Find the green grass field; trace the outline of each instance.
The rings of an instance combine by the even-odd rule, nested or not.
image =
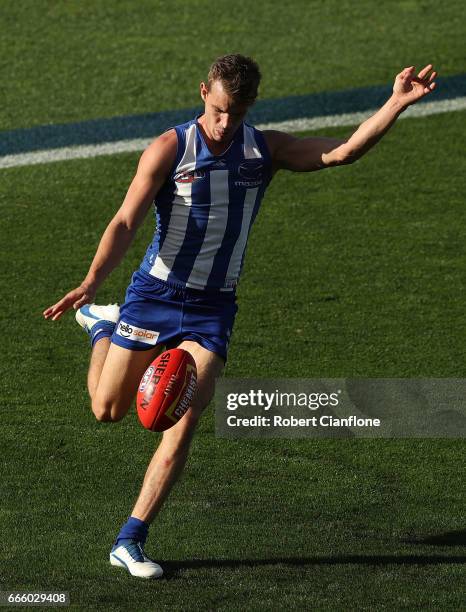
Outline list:
[[[70,315],[55,324],[41,320],[41,311],[82,279],[104,227],[123,197],[139,155],[128,154],[1,171],[1,310],[6,339],[1,363],[2,451],[0,455],[0,590],[67,590],[74,609],[131,610],[461,610],[464,606],[464,444],[462,440],[228,440],[215,438],[212,406],[203,418],[185,474],[148,536],[147,553],[165,562],[166,578],[155,582],[139,581],[108,564],[109,546],[132,506],[158,437],[140,428],[133,410],[119,425],[97,424],[89,411],[85,380],[89,352],[87,339]],[[272,183],[251,236],[239,298],[239,311],[226,370],[230,377],[463,377],[466,348],[464,308],[466,166],[460,139],[465,113],[460,112],[401,121],[369,155],[355,165],[308,175],[279,174]],[[0,44],[12,60],[1,65],[7,84],[0,125],[6,129],[195,105],[197,84],[211,59],[219,52],[240,50],[257,55],[264,73],[263,95],[270,97],[383,83],[409,63],[437,62],[444,74],[461,74],[461,3],[443,6],[428,0],[396,2],[239,3],[235,16],[225,2],[158,3],[107,3],[3,2],[1,19],[8,26]],[[98,293],[99,302],[121,301],[132,270],[138,265],[154,227],[149,218],[128,256]],[[211,15],[213,35],[199,41],[202,20]],[[351,128],[323,130],[325,135],[349,135]],[[196,42],[198,52],[185,56],[184,50]]]
[[[207,0],[138,0],[137,5],[130,0],[111,2],[86,0],[63,2],[40,0],[2,0],[0,12],[3,101],[0,110],[0,130],[46,124],[189,107],[199,103],[198,85],[214,58],[227,52],[240,52],[253,55],[260,64],[264,77],[261,92],[264,99],[386,83],[405,66],[435,62],[443,76],[464,72],[464,2],[456,0],[441,4],[432,0],[358,0],[295,0],[282,4],[265,0],[236,0],[233,6],[228,0],[217,0],[214,6]]]

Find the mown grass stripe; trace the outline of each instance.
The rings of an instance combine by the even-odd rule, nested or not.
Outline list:
[[[4,156],[35,151],[87,145],[98,145],[105,143],[139,139],[150,139],[172,126],[188,120],[202,110],[196,107],[148,114],[99,119],[74,123],[42,126],[0,132],[0,155]],[[380,107],[391,93],[391,86],[375,86],[346,90],[285,97],[283,98],[259,100],[248,115],[252,124],[283,122],[300,119],[320,119],[321,117],[361,112]],[[438,79],[438,86],[435,92],[435,102],[466,96],[466,75],[462,74]]]
[[[0,168],[7,168],[40,164],[74,159],[89,158],[120,153],[145,150],[155,135],[150,137],[116,141],[98,144],[66,147],[17,154],[0,156]],[[358,124],[374,113],[377,109],[370,109],[364,112],[347,113],[335,115],[294,119],[286,121],[265,123],[256,125],[260,129],[275,129],[292,132],[315,130],[327,127],[334,127]],[[456,99],[428,102],[411,107],[400,116],[401,119],[431,115],[462,110],[466,108],[466,97],[456,98]]]

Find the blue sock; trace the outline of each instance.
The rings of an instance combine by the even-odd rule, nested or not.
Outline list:
[[[115,546],[120,543],[124,540],[136,540],[144,546],[148,533],[149,525],[145,522],[141,520],[131,516],[121,529],[115,541]]]
[[[90,334],[91,340],[91,346],[93,347],[97,341],[104,337],[111,337],[113,333],[116,324],[112,322],[108,321],[100,321],[92,327]]]

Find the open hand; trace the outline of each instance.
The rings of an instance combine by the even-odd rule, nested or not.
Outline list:
[[[428,64],[416,75],[414,66],[407,67],[400,73],[396,77],[393,89],[393,94],[398,100],[403,107],[407,107],[427,95],[436,88],[436,84],[434,80],[437,76],[437,72],[432,70],[433,66]]]
[[[50,319],[54,321],[60,318],[66,311],[72,307],[76,310],[85,304],[93,302],[95,295],[95,290],[93,287],[85,285],[81,285],[68,293],[58,302],[44,311],[43,315],[45,319]]]

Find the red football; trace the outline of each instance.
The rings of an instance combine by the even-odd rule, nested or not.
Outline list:
[[[138,389],[136,402],[139,419],[143,426],[148,430],[161,432],[176,424],[186,412],[190,405],[197,386],[197,372],[195,362],[190,353],[182,349],[175,348],[163,352],[150,364],[142,378]]]

